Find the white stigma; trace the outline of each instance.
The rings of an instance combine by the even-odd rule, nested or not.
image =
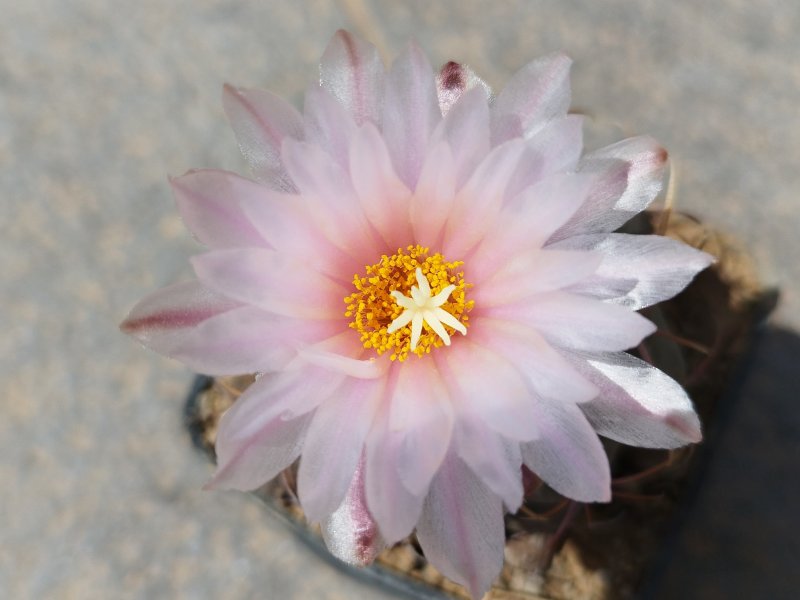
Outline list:
[[[449,285],[436,295],[432,296],[429,282],[422,272],[421,268],[417,267],[416,272],[417,286],[412,286],[410,298],[397,291],[391,292],[398,305],[406,309],[387,327],[387,333],[392,334],[410,322],[412,326],[412,332],[409,350],[414,351],[418,344],[422,331],[423,323],[427,323],[430,328],[449,346],[451,342],[450,337],[443,325],[448,325],[463,335],[467,332],[466,327],[453,316],[441,307],[447,300],[452,292],[456,289],[456,285]]]

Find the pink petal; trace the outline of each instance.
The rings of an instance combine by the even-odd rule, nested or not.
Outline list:
[[[344,106],[322,87],[313,84],[306,92],[304,102],[304,128],[306,141],[318,146],[323,149],[345,169],[348,164],[348,145],[356,130],[356,124],[351,115]]]
[[[334,556],[347,563],[362,566],[369,565],[386,545],[378,530],[377,525],[368,511],[364,486],[365,468],[363,454],[342,504],[328,517],[321,522],[322,535],[328,549]]]
[[[313,206],[309,206],[304,197],[265,190],[258,194],[247,194],[241,189],[238,200],[243,212],[261,237],[270,248],[295,257],[302,262],[314,265],[315,269],[344,284],[350,285],[352,274],[363,270],[363,260],[354,259],[347,254],[321,231],[313,215]]]
[[[469,269],[479,280],[490,275],[498,268],[516,257],[540,249],[548,238],[570,218],[585,200],[592,182],[592,178],[574,174],[558,174],[549,177],[530,187],[506,203],[496,220],[491,225],[481,244],[469,260]]]
[[[192,329],[204,321],[242,305],[207,288],[196,281],[170,285],[143,298],[131,311],[119,327],[123,332],[136,338],[143,344],[159,352],[170,350]]]
[[[424,246],[434,248],[441,245],[442,233],[454,200],[456,187],[456,176],[454,159],[448,142],[439,142],[427,155],[415,192],[410,201],[409,214],[415,240]]]
[[[390,427],[400,438],[398,449],[398,475],[407,489],[414,495],[424,495],[435,473],[440,466],[450,444],[454,417],[449,394],[433,361],[412,359],[400,366],[398,377],[391,404]]]
[[[615,298],[615,303],[637,310],[672,297],[684,289],[698,273],[714,262],[714,257],[681,242],[657,235],[615,234],[580,235],[559,242],[551,247],[599,251],[603,257],[597,275],[611,279],[622,276],[626,279],[634,279],[635,285],[622,295]]]
[[[211,375],[228,375],[272,371],[285,367],[297,354],[297,348],[303,344],[312,343],[330,335],[339,327],[334,321],[303,321],[271,314],[254,307],[244,306],[214,316],[193,327],[157,339],[157,344],[150,344],[151,348],[163,354],[181,361],[195,371]]]
[[[436,77],[436,87],[440,110],[445,117],[454,105],[465,93],[474,89],[480,92],[483,97],[483,103],[486,104],[491,97],[491,88],[467,66],[451,61],[443,65]]]
[[[343,300],[347,291],[327,277],[288,255],[270,250],[254,248],[215,250],[192,258],[191,262],[199,280],[208,287],[240,302],[257,306],[267,311],[292,317],[307,319],[343,319]]]
[[[496,432],[516,440],[530,440],[536,436],[536,425],[531,416],[532,394],[520,372],[507,358],[481,345],[471,342],[473,326],[469,331],[469,337],[457,340],[437,361],[442,367],[446,382],[451,388],[451,396],[458,412],[462,405],[467,412],[472,412]]]
[[[366,448],[366,493],[368,509],[377,523],[382,537],[390,545],[408,536],[412,531],[420,516],[424,495],[414,495],[400,482],[399,471],[402,435],[392,430],[389,423],[390,401],[388,394],[376,417],[376,421],[367,439]]]
[[[521,445],[523,462],[552,488],[564,496],[583,502],[606,502],[611,499],[609,463],[604,449],[593,429],[578,406],[568,401],[542,399],[536,403],[536,418],[541,431],[541,438]]]
[[[438,143],[443,141],[447,143],[453,155],[457,172],[456,180],[457,188],[461,188],[490,150],[489,106],[485,92],[481,89],[473,89],[461,95],[432,134],[431,148],[435,147]]]
[[[214,170],[193,170],[180,177],[170,179],[176,202],[182,218],[187,227],[202,244],[214,248],[254,246],[264,246],[265,242],[243,213],[238,201],[240,195],[259,195],[266,191],[263,185],[247,180],[229,172]]]
[[[537,395],[576,403],[587,402],[597,395],[598,389],[578,372],[569,362],[551,347],[537,331],[518,322],[481,317],[474,319],[468,333],[475,342],[493,350],[512,363],[525,378],[527,384]]]
[[[602,390],[597,398],[581,407],[598,433],[625,444],[651,448],[675,448],[691,443],[698,443],[702,438],[701,425],[690,400],[681,386],[667,375],[643,361],[624,353],[601,353],[580,355],[572,353],[565,355],[582,373]]]
[[[288,137],[300,139],[303,133],[302,119],[298,111],[284,100],[268,91],[260,90],[244,90],[226,84],[223,94],[223,107],[235,133],[242,153],[256,177],[274,189],[289,191],[294,190],[294,185],[281,163],[280,152],[282,141]]]
[[[483,596],[499,573],[503,563],[503,554],[505,541],[501,500],[482,483],[460,459],[449,455],[433,482],[417,527],[417,537],[427,559],[448,578],[467,587],[473,598],[477,600]]]
[[[320,522],[334,512],[344,499],[352,480],[363,451],[364,442],[372,423],[378,401],[384,396],[385,380],[356,380],[349,377],[342,386],[317,409],[307,433],[298,474],[298,494],[306,516],[310,522]]]
[[[456,453],[482,481],[486,486],[502,499],[508,511],[513,513],[517,511],[522,503],[523,495],[521,472],[521,457],[519,443],[510,441],[489,430],[479,418],[462,411],[460,414],[454,438]]]
[[[591,298],[586,298],[565,292],[554,291],[531,298],[527,301],[501,308],[492,313],[494,317],[517,321],[534,328],[552,344],[559,347],[595,351],[616,351],[625,350],[635,346],[656,330],[656,326],[644,317],[628,309]]]
[[[364,214],[357,195],[352,185],[349,174],[329,155],[320,148],[311,144],[287,140],[282,149],[282,156],[287,169],[302,194],[305,214],[326,237],[350,256],[363,262],[378,259],[384,246],[378,242]]]
[[[510,177],[516,168],[525,146],[522,140],[514,139],[493,149],[476,170],[461,190],[456,195],[449,218],[446,223],[444,248],[447,256],[463,256],[483,238],[500,211],[505,199],[505,194]]]
[[[520,135],[531,136],[551,119],[564,116],[570,105],[569,73],[572,61],[563,54],[553,54],[533,61],[518,71],[509,81],[496,99],[493,106],[493,139],[495,144]]]
[[[583,149],[583,117],[579,115],[567,115],[561,118],[555,118],[547,123],[526,142],[526,150],[515,173],[512,177],[507,195],[511,197],[552,174],[575,172]]]
[[[587,155],[580,169],[600,175],[595,191],[567,225],[554,235],[553,241],[574,235],[586,233],[601,233],[614,231],[648,206],[660,191],[668,157],[667,152],[652,138],[641,136],[622,141]],[[622,163],[628,165],[624,185],[622,181]]]
[[[373,45],[356,37],[347,31],[339,30],[334,35],[320,61],[320,85],[345,107],[357,124],[370,121],[376,125],[380,124],[385,74],[383,65],[376,49]]]
[[[533,297],[569,286],[593,274],[600,262],[600,255],[586,252],[553,251],[549,250],[530,252],[513,259],[493,275],[481,280],[481,284],[470,292],[470,296],[483,311],[497,307],[503,314],[512,314],[513,305],[504,313],[501,307],[512,305],[537,301]],[[501,314],[491,310],[493,315]]]
[[[299,351],[299,356],[307,363],[359,379],[375,379],[383,376],[389,367],[390,361],[386,358],[377,358],[366,351],[358,335],[347,327],[339,324],[339,333],[317,343],[303,348]],[[362,358],[365,354],[368,358]]]
[[[383,131],[396,171],[409,189],[415,189],[425,156],[431,134],[441,118],[431,65],[419,47],[412,43],[406,52],[396,59],[387,78],[386,94],[383,115]]]
[[[411,192],[396,175],[385,143],[378,130],[370,122],[359,128],[352,141],[349,150],[351,178],[365,215],[378,231],[382,238],[391,249],[406,246],[411,238],[411,230],[409,222],[409,208]]]
[[[307,430],[317,406],[335,393],[344,379],[341,375],[326,372],[316,369],[291,368],[274,374],[266,374],[257,379],[222,417],[216,443],[217,471],[206,487],[216,489],[237,489],[247,491],[261,486],[291,464],[300,454]]]

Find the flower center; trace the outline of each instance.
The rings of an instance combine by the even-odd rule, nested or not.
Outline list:
[[[378,263],[366,267],[366,276],[355,275],[353,281],[356,291],[345,298],[346,309],[345,316],[353,319],[349,326],[359,332],[364,348],[373,348],[379,355],[389,351],[391,360],[405,360],[411,352],[421,357],[437,347],[451,344],[450,336],[456,331],[465,336],[468,325],[468,312],[474,307],[474,301],[466,301],[466,290],[472,285],[465,283],[462,272],[457,270],[463,263],[459,261],[447,262],[440,253],[429,255],[429,249],[417,245],[399,249],[391,256],[383,255]]]

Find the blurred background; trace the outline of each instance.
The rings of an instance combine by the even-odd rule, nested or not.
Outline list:
[[[147,352],[118,332],[117,324],[143,294],[191,275],[187,258],[198,250],[178,219],[165,178],[198,166],[245,170],[220,105],[222,83],[269,88],[299,104],[304,88],[316,78],[317,60],[333,32],[342,26],[373,41],[388,59],[415,36],[436,66],[452,58],[470,65],[496,89],[530,58],[561,48],[573,57],[573,107],[595,116],[599,129],[616,137],[648,132],[663,142],[677,167],[678,206],[739,237],[753,254],[764,282],[781,287],[782,300],[736,389],[736,401],[716,442],[703,486],[650,591],[660,598],[795,598],[799,586],[800,394],[800,217],[800,5],[795,0],[565,1],[262,0],[258,2],[203,0],[115,2],[99,0],[0,0],[0,358],[0,519],[0,598],[387,598],[392,597],[341,575],[265,514],[259,502],[244,494],[200,491],[212,468],[192,447],[181,423],[182,403],[193,375],[180,365]]]

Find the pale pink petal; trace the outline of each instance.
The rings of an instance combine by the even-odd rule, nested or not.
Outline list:
[[[398,449],[398,475],[407,489],[414,495],[422,495],[427,491],[429,484],[442,462],[450,444],[454,418],[453,409],[447,389],[434,362],[429,360],[416,360],[412,358],[400,366],[391,406],[390,427],[401,439]]]
[[[530,440],[536,436],[536,423],[531,417],[533,397],[522,375],[507,358],[480,345],[468,341],[472,338],[473,324],[466,338],[457,338],[457,342],[436,358],[441,367],[457,411],[461,406],[478,416],[496,432],[516,440]]]
[[[541,399],[536,405],[536,419],[542,435],[535,440],[521,445],[523,463],[555,490],[566,497],[583,502],[606,502],[611,499],[609,462],[606,454],[594,430],[578,406],[568,401]]]
[[[349,142],[356,130],[356,124],[351,115],[343,105],[338,102],[325,88],[313,84],[306,92],[304,100],[304,122],[305,140],[322,148],[344,168],[348,166],[348,148]]]
[[[298,474],[298,494],[306,516],[310,522],[320,522],[334,512],[344,499],[352,480],[363,451],[364,442],[373,420],[378,401],[384,396],[385,380],[360,380],[348,378],[337,391],[317,408],[306,436]]]
[[[486,347],[503,356],[515,366],[524,376],[528,386],[539,396],[577,403],[586,402],[594,398],[598,392],[598,388],[588,381],[535,330],[518,322],[482,317],[473,320],[469,333],[473,341]],[[531,402],[537,401],[532,397]]]
[[[293,191],[294,186],[281,161],[280,152],[282,141],[288,137],[302,139],[303,131],[302,118],[296,109],[281,98],[270,92],[262,90],[244,90],[226,84],[223,94],[223,106],[236,136],[242,153],[256,177],[261,181],[277,190]]]
[[[514,258],[540,249],[548,238],[572,216],[585,200],[592,181],[589,177],[571,174],[561,174],[551,176],[527,189],[506,203],[501,212],[470,259],[468,269],[480,281]]]
[[[553,241],[578,234],[612,232],[643,210],[651,203],[660,191],[668,158],[666,150],[652,138],[641,136],[622,141],[587,155],[580,169],[600,175],[596,189],[584,205],[566,225],[553,236]],[[627,172],[623,185],[621,164],[627,164]]]
[[[564,356],[601,390],[598,398],[581,406],[597,433],[629,445],[656,448],[675,448],[691,443],[699,442],[702,438],[701,426],[691,401],[678,383],[664,373],[645,362],[625,353],[587,354],[568,353]]]
[[[380,532],[386,543],[390,545],[408,536],[419,519],[425,494],[414,495],[400,482],[399,471],[402,435],[392,430],[389,423],[390,405],[393,399],[387,395],[366,442],[366,480],[365,484],[367,503],[370,512],[378,524]]]
[[[353,274],[363,269],[363,262],[348,255],[330,239],[323,232],[312,217],[313,207],[309,207],[304,197],[262,189],[260,194],[247,194],[241,189],[238,200],[242,210],[260,236],[270,248],[292,256],[308,264],[313,264],[315,269],[348,286]]]
[[[611,300],[620,299],[625,296],[636,287],[638,281],[633,278],[614,278],[599,276],[596,273],[564,289],[574,293],[602,300]],[[553,245],[547,249],[559,246]]]
[[[480,418],[463,411],[459,415],[454,441],[455,450],[458,455],[482,481],[489,489],[502,498],[507,510],[512,513],[517,511],[522,502],[523,492],[521,473],[521,456],[519,443],[510,441],[498,435],[487,428]]]
[[[252,306],[243,306],[214,316],[178,334],[160,336],[156,344],[150,343],[151,349],[182,362],[197,372],[217,376],[272,371],[284,368],[297,354],[297,348],[304,344],[313,343],[333,334],[340,326],[334,321],[314,320],[299,320],[271,314]]]
[[[409,189],[415,189],[425,156],[431,134],[441,118],[436,91],[433,71],[429,62],[417,44],[411,44],[406,52],[396,59],[387,78],[386,94],[383,115],[383,131],[395,169]]]
[[[238,199],[243,195],[258,195],[265,191],[264,186],[243,178],[233,173],[216,170],[193,170],[180,177],[169,178],[179,211],[186,226],[201,243],[212,248],[255,246],[266,246],[265,242],[244,214]]]
[[[565,116],[570,104],[569,73],[572,61],[563,54],[552,54],[533,61],[518,71],[509,81],[494,102],[492,110],[493,124],[493,139],[496,144],[516,136],[524,135],[530,137],[553,118]]]
[[[444,252],[449,256],[463,256],[484,238],[501,209],[505,200],[505,195],[510,175],[514,172],[524,149],[524,143],[517,138],[494,148],[480,164],[464,186],[456,195],[445,228]]]
[[[338,389],[343,378],[338,375],[306,369],[290,369],[274,374],[268,374],[257,379],[222,417],[216,442],[217,470],[206,488],[252,490],[264,484],[293,462],[299,456],[314,409]]]
[[[371,44],[343,30],[339,30],[334,35],[320,61],[320,85],[342,104],[348,111],[357,124],[369,121],[380,125],[385,76],[384,67],[376,48]]]
[[[409,213],[411,192],[396,175],[385,143],[379,131],[370,122],[358,129],[349,147],[350,170],[353,186],[360,200],[362,209],[367,218],[377,230],[389,248],[396,248],[406,246],[411,238],[411,229],[409,221]]]
[[[369,565],[386,545],[378,530],[377,526],[366,505],[366,495],[364,487],[365,471],[365,462],[363,454],[342,504],[328,517],[321,522],[322,535],[328,549],[334,556],[347,563],[362,566]]]
[[[251,248],[241,249],[237,248],[209,252],[192,258],[191,262],[199,280],[209,288],[240,302],[257,306],[267,311],[291,317],[313,319],[343,319],[343,299],[347,292],[343,287],[305,264],[287,255],[272,250]]]
[[[533,137],[526,142],[526,149],[515,172],[511,178],[507,195],[511,197],[550,175],[557,173],[571,173],[575,171],[580,158],[583,146],[583,117],[579,115],[566,115],[565,117],[555,118],[542,127]]]
[[[448,578],[465,586],[475,600],[483,596],[499,573],[503,563],[503,549],[505,543],[502,502],[460,459],[451,455],[446,460],[433,482],[417,527],[417,537],[427,559]]]
[[[316,145],[286,139],[282,149],[282,156],[287,169],[302,194],[305,214],[324,235],[351,257],[368,262],[372,256],[378,259],[384,246],[379,243],[364,214],[348,173],[328,154]]]
[[[615,298],[615,302],[635,311],[670,298],[685,288],[698,273],[714,262],[714,257],[681,242],[657,235],[614,234],[578,235],[559,242],[551,247],[597,251],[602,253],[603,259],[597,272],[600,277],[633,279],[636,283],[631,289]]]
[[[409,214],[415,240],[426,247],[436,248],[441,245],[443,229],[449,215],[456,191],[456,175],[454,159],[448,142],[439,142],[427,155],[415,192],[410,201]]]
[[[141,300],[131,311],[119,327],[123,332],[134,337],[147,347],[162,353],[171,349],[177,344],[194,328],[204,321],[241,306],[238,302],[215,292],[195,281],[172,285],[150,294]]]
[[[307,363],[359,379],[375,379],[385,375],[389,367],[389,361],[387,357],[379,358],[371,354],[364,358],[368,354],[357,334],[348,328],[339,324],[339,333],[317,343],[303,348],[298,353],[301,359]]]
[[[451,61],[443,65],[436,77],[437,95],[440,109],[443,115],[447,115],[456,102],[467,92],[474,88],[478,90],[483,98],[483,103],[487,104],[492,95],[491,89],[470,67]]]
[[[492,308],[536,301],[531,297],[567,287],[590,276],[596,271],[601,259],[600,255],[588,252],[554,251],[549,249],[525,253],[502,266],[495,274],[481,279],[481,285],[470,292],[470,298],[485,311]]]
[[[524,302],[501,307],[492,312],[492,316],[522,323],[534,328],[555,346],[574,349],[594,351],[616,351],[625,350],[635,346],[656,330],[656,326],[641,315],[623,307],[561,291],[555,291],[533,297]]]
[[[489,108],[486,95],[482,89],[474,89],[464,93],[447,113],[432,134],[431,153],[436,153],[435,147],[441,142],[447,143],[453,156],[456,173],[456,187],[461,188],[490,150],[490,133]]]

